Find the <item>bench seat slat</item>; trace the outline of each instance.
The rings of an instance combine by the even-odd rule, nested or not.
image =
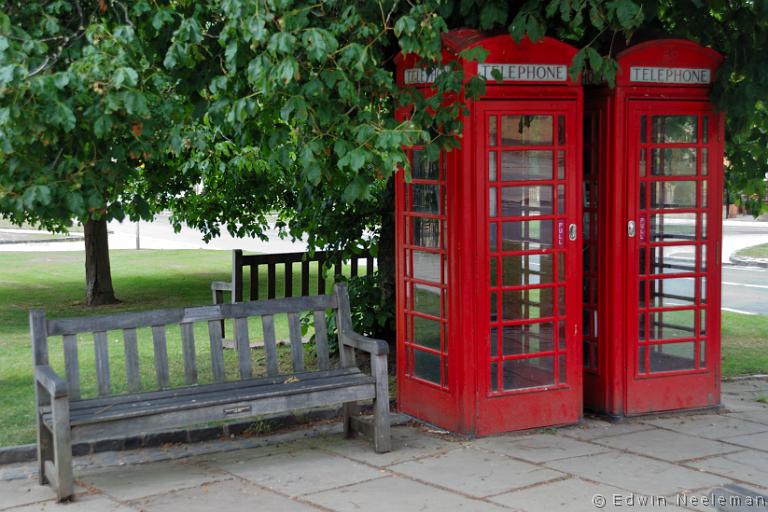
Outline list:
[[[194,385],[175,388],[167,390],[146,392],[133,394],[117,395],[101,398],[92,398],[70,402],[70,411],[99,408],[111,405],[116,405],[124,403],[130,403],[167,397],[181,397],[199,394],[202,389],[214,391],[225,391],[235,389],[241,386],[244,381],[238,380],[218,383]],[[289,375],[297,381],[309,381],[333,376],[356,375],[361,373],[357,367],[335,369],[327,371],[311,371]],[[259,377],[251,380],[257,383],[270,384],[278,384],[284,382],[290,376],[285,375],[273,377]],[[249,380],[244,382],[248,384]]]
[[[284,396],[331,389],[361,386],[371,388],[371,399],[374,395],[375,378],[362,374],[352,375],[332,376],[321,379],[293,382],[282,382],[274,384],[255,383],[251,386],[243,385],[244,381],[240,381],[241,387],[229,390],[211,391],[203,387],[200,394],[181,397],[169,397],[108,406],[96,409],[71,411],[70,418],[72,425],[80,425],[143,416],[215,405],[223,405],[278,396]]]

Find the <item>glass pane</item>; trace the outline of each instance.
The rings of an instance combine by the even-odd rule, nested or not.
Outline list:
[[[708,141],[709,121],[709,117],[707,116],[703,116],[702,123],[702,142],[706,144]]]
[[[417,212],[421,212],[435,214],[440,214],[440,187],[437,185],[422,185],[416,184],[412,186],[412,211]]]
[[[565,355],[560,355],[558,359],[558,382],[562,384],[567,382],[567,377],[566,379],[567,371],[567,364]]]
[[[638,338],[642,341],[647,339],[646,313],[639,313],[638,320]]]
[[[553,288],[542,288],[540,289],[528,289],[503,292],[502,311],[502,320],[519,320],[540,318],[553,316],[554,309],[553,304]]]
[[[685,246],[662,246],[650,248],[651,258],[651,265],[650,274],[665,274],[686,273],[695,272],[696,245],[687,245]]]
[[[498,355],[498,329],[494,327],[490,329],[490,352],[492,358]]]
[[[658,279],[650,280],[650,299],[651,307],[664,307],[690,305],[695,304],[695,278],[673,278],[671,279]]]
[[[557,178],[561,180],[565,179],[565,151],[558,151],[558,169]]]
[[[671,213],[669,214],[655,214],[650,216],[650,240],[653,242],[672,242],[696,240],[696,214],[692,213]]]
[[[702,151],[701,158],[701,173],[704,177],[708,175],[708,148],[704,148],[700,151]]]
[[[566,296],[564,287],[559,287],[561,288],[557,288],[558,308],[558,314],[561,316],[565,316],[567,312],[566,307]]]
[[[679,343],[649,346],[650,354],[650,372],[654,373],[658,372],[695,369],[695,346],[693,341],[688,343]]]
[[[530,354],[540,352],[548,352],[554,350],[554,329],[552,323],[542,323],[508,326],[503,327],[502,348],[504,355]]]
[[[655,176],[692,176],[696,175],[696,148],[653,148],[651,155],[651,174]]]
[[[651,194],[651,208],[657,209],[668,208],[696,208],[696,181],[668,181],[650,184]]]
[[[441,309],[440,305],[441,289],[420,284],[414,284],[414,310],[418,312],[441,318]]]
[[[558,145],[562,145],[566,144],[566,134],[565,115],[559,115],[557,124],[558,134]]]
[[[517,256],[503,257],[502,262],[502,284],[505,286],[514,286],[534,284],[543,284],[553,282],[553,254],[534,254]]]
[[[562,252],[558,252],[557,255],[558,279],[559,282],[564,282],[565,280],[566,271],[565,254]]]
[[[521,389],[555,384],[554,383],[554,371],[553,356],[514,360],[503,362],[503,386],[505,390]]]
[[[550,215],[553,213],[552,186],[521,186],[519,187],[502,187],[502,193],[501,204],[502,210],[501,215],[507,217]]]
[[[558,324],[558,343],[560,351],[566,350],[567,337],[566,336],[566,326],[565,321],[559,321]]]
[[[707,180],[702,180],[701,184],[702,188],[701,193],[702,194],[701,201],[701,207],[705,209],[708,205],[708,203]]]
[[[702,309],[701,311],[700,309],[700,331],[699,335],[704,337],[707,333],[707,324],[706,319],[707,321],[706,309]]]
[[[501,129],[502,145],[514,146],[525,145],[548,145],[552,144],[553,130],[553,121],[552,116],[532,115],[519,115],[517,116],[502,116],[501,121]]]
[[[490,285],[493,287],[497,286],[498,278],[497,272],[498,270],[498,258],[492,257],[490,260],[489,271],[490,281]]]
[[[489,228],[489,247],[491,251],[497,251],[497,227],[496,223],[490,223]]]
[[[440,322],[434,320],[430,320],[413,315],[414,343],[433,349],[438,350],[440,349]]]
[[[430,248],[440,248],[440,221],[437,219],[431,219],[416,217],[411,218],[412,223],[413,245]]]
[[[506,251],[511,251],[532,250],[552,247],[552,233],[553,229],[551,220],[537,220],[531,221],[504,222],[502,225],[502,249]]]
[[[697,143],[698,121],[696,115],[689,116],[679,115],[667,115],[665,116],[652,116],[652,143]]]
[[[700,344],[700,360],[699,367],[701,368],[705,368],[706,366],[706,341],[701,341]]]
[[[490,313],[490,321],[495,323],[498,319],[498,299],[497,301],[498,293],[491,293],[490,298],[490,303],[489,307]]]
[[[641,143],[645,144],[647,141],[647,117],[646,115],[642,115],[640,119],[640,139]]]
[[[496,158],[497,152],[489,152],[489,164],[488,168],[489,176],[489,181],[494,182],[496,179],[497,166],[496,163]]]
[[[425,152],[422,150],[413,150],[412,157],[412,170],[414,179],[422,179],[437,180],[440,178],[439,167],[439,163],[428,159]]]
[[[702,212],[701,217],[701,225],[702,229],[701,238],[704,240],[708,239],[707,238],[707,214]]]
[[[491,187],[489,190],[489,217],[495,217],[497,213],[497,193],[495,187]]]
[[[496,116],[490,116],[489,121],[489,146],[496,146],[497,134],[497,120]]]
[[[506,151],[502,152],[501,168],[502,180],[506,181],[521,180],[535,180],[552,179],[553,175],[553,156],[552,151],[534,150],[529,151]]]
[[[646,175],[646,152],[645,148],[640,150],[639,172],[640,176],[643,177]]]
[[[420,280],[428,281],[437,283],[441,283],[441,255],[419,251],[413,251],[413,277]]]
[[[565,200],[565,185],[558,185],[557,190],[558,212],[558,214],[564,214],[566,205]]]
[[[647,207],[646,196],[647,198],[646,189],[646,184],[647,183],[643,182],[640,184],[639,201],[639,206],[641,210],[645,210]]]
[[[440,356],[438,355],[418,350],[414,350],[414,373],[416,377],[438,384],[440,384]]]
[[[498,392],[498,363],[494,362],[490,364],[490,375],[489,375],[491,391]]]
[[[650,327],[650,339],[657,340],[683,338],[691,338],[695,336],[695,332],[696,310],[684,310],[682,311],[658,311],[649,313]]]

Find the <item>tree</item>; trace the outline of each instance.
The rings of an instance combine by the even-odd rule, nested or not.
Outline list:
[[[121,2],[85,2],[73,1],[6,1],[0,15],[0,149],[0,213],[16,223],[33,222],[53,231],[65,231],[74,220],[83,224],[85,233],[86,301],[90,306],[116,302],[109,265],[107,220],[150,218],[152,202],[139,193],[138,182],[163,173],[168,139],[177,123],[182,123],[187,99],[175,95],[175,84],[162,65],[169,36],[154,28],[155,13],[146,6],[133,5],[130,10]]]

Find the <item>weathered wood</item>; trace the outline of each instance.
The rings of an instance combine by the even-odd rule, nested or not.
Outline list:
[[[279,364],[276,346],[276,340],[274,324],[274,317],[271,315],[262,315],[262,321],[265,355],[266,355],[267,373],[270,376],[274,376],[279,374]]]
[[[96,367],[98,392],[99,396],[109,395],[111,392],[110,371],[109,362],[107,336],[105,331],[94,332],[95,359]]]
[[[129,392],[134,393],[138,392],[140,388],[139,357],[138,353],[137,334],[135,329],[125,329],[123,332],[125,358],[126,376],[127,384]]]
[[[72,462],[72,453],[69,408],[69,402],[67,398],[57,398],[52,402],[53,446],[56,481],[55,489],[56,488],[58,500],[62,501],[70,499],[74,493],[74,484]]]
[[[196,351],[194,335],[194,323],[181,323],[182,349],[184,361],[185,381],[186,385],[191,385],[197,383],[198,379],[196,360]]]
[[[284,297],[293,297],[293,263],[287,260],[284,265]]]
[[[288,313],[289,333],[291,346],[292,364],[294,372],[304,371],[304,350],[302,342],[301,327],[299,316],[295,313]]]
[[[232,302],[243,302],[243,276],[242,261],[243,257],[242,250],[234,250],[232,254],[232,298],[233,296]]]
[[[213,378],[215,382],[221,382],[225,380],[224,361],[222,343],[222,336],[220,324],[216,321],[209,321],[208,323],[209,339],[211,366]]]
[[[268,263],[268,275],[267,279],[268,287],[268,299],[274,299],[276,296],[276,267],[275,263]]]
[[[162,389],[169,387],[169,372],[165,326],[153,326],[152,329],[154,356],[156,375],[156,380],[158,388]]]
[[[48,332],[48,328],[44,311],[38,310],[30,310],[29,316],[30,331],[33,349],[33,365],[47,365],[49,361],[48,358],[48,343],[47,336],[52,334]]]
[[[43,388],[50,398],[57,398],[66,397],[68,394],[68,386],[67,382],[56,374],[50,366],[46,365],[38,365],[34,367],[34,377],[36,382]]]
[[[374,402],[374,410],[373,441],[376,453],[383,453],[391,451],[391,439],[389,411],[389,385],[387,363],[387,354],[371,355],[371,366],[375,382],[376,390]]]
[[[301,262],[301,296],[308,296],[310,288],[310,270],[309,261],[310,260],[306,259]]]
[[[260,299],[259,292],[260,294],[259,285],[259,264],[254,264],[249,266],[249,299],[252,301]]]
[[[325,370],[329,369],[330,361],[325,311],[314,311],[314,319],[315,341],[318,363],[319,370]]]
[[[247,379],[252,377],[252,368],[250,346],[250,341],[248,331],[248,318],[236,318],[234,323],[235,329],[236,344],[239,358],[239,370],[241,379]]]
[[[64,335],[63,341],[65,368],[69,390],[69,395],[72,400],[78,400],[80,397],[80,374],[78,356],[77,337],[74,335]]]

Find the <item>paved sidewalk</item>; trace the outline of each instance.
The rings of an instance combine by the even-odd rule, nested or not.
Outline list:
[[[395,448],[390,454],[376,455],[365,441],[341,439],[337,425],[321,425],[306,431],[276,435],[278,442],[266,445],[262,439],[242,439],[82,457],[77,459],[78,500],[73,504],[57,505],[50,490],[35,483],[32,464],[0,467],[0,510],[30,511],[225,511],[289,512],[294,511],[489,511],[520,510],[528,512],[618,510],[714,510],[693,500],[708,496],[712,490],[733,484],[759,494],[768,494],[768,403],[768,380],[752,380],[723,384],[723,402],[729,412],[634,419],[616,425],[589,418],[578,426],[470,440],[459,440],[416,424],[394,428]],[[725,510],[768,510],[768,503],[761,507]]]

